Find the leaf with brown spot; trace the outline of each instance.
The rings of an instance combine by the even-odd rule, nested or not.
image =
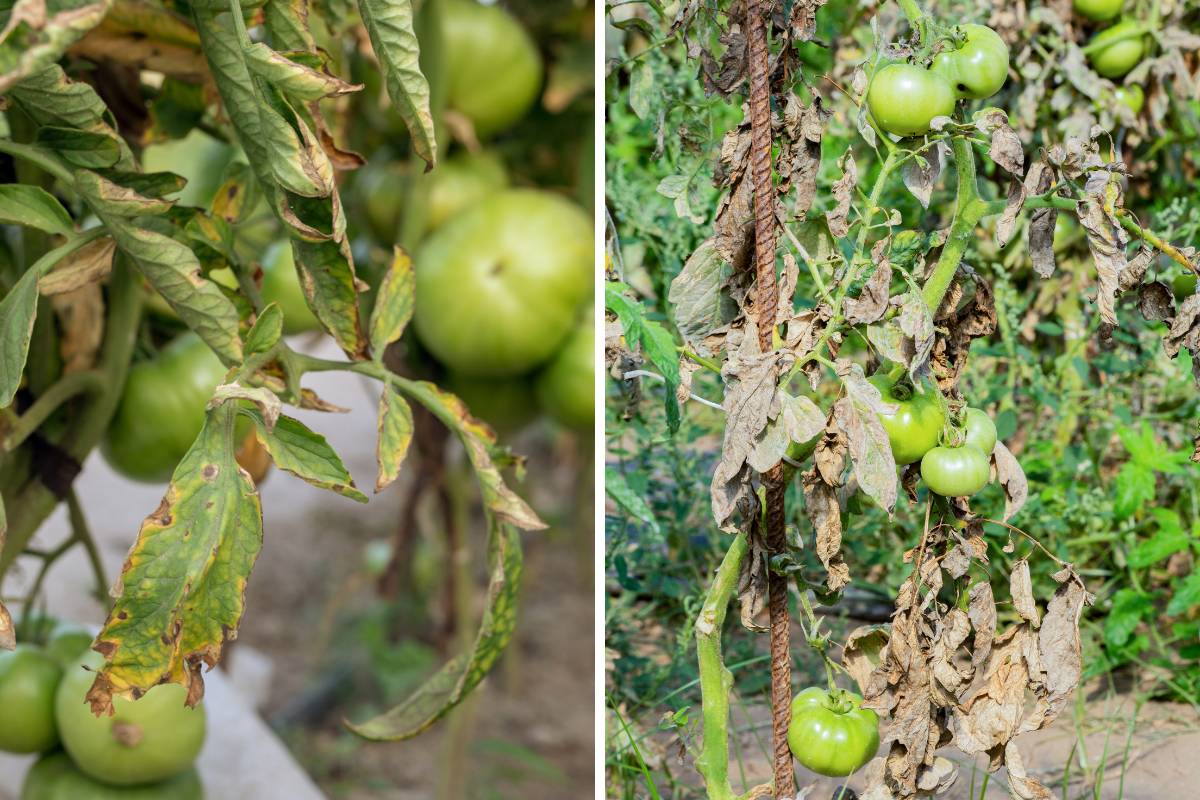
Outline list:
[[[845,237],[849,230],[848,216],[857,184],[857,170],[853,155],[853,149],[849,147],[839,160],[837,165],[843,174],[833,185],[831,190],[835,206],[826,215],[830,231],[837,238]]]
[[[1028,483],[1025,475],[1017,459],[1002,442],[997,441],[991,456],[992,464],[996,472],[997,478],[1004,488],[1006,499],[1004,521],[1011,519],[1024,505],[1028,497]]]
[[[62,294],[74,291],[86,285],[97,283],[110,272],[114,255],[116,251],[116,244],[111,237],[102,237],[92,241],[61,261],[53,270],[38,280],[38,291],[44,295]]]
[[[838,591],[850,582],[850,574],[841,552],[842,527],[839,504],[836,489],[820,479],[815,469],[803,473],[802,480],[807,515],[814,526],[817,555],[827,571],[826,584],[830,591]]]

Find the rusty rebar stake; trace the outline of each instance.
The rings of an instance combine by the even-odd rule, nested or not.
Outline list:
[[[754,193],[757,326],[761,352],[766,353],[774,349],[774,322],[778,300],[775,270],[775,193],[773,188],[771,155],[772,147],[769,72],[769,52],[765,22],[770,0],[748,0],[749,94],[751,125],[751,171]],[[784,576],[771,572],[768,577],[771,665],[771,689],[775,798],[790,800],[795,796],[795,781],[787,734],[791,713],[791,670],[789,632],[788,585]],[[780,464],[763,475],[766,492],[766,541],[768,552],[775,554],[786,548],[784,499],[786,489]]]

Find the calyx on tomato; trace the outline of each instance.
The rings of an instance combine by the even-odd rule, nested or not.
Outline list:
[[[872,79],[867,95],[868,108],[875,121],[884,131],[899,136],[918,136],[929,132],[931,123],[935,117],[953,115],[956,99],[952,86],[942,76],[915,65],[898,63],[888,65],[877,71]]]
[[[989,459],[976,447],[964,445],[957,447],[936,447],[927,452],[921,460],[921,476],[932,492],[947,497],[964,497],[973,495],[987,485],[990,477]]]
[[[1141,26],[1136,20],[1126,19],[1100,31],[1092,38],[1091,44],[1098,45],[1108,44],[1090,52],[1088,56],[1095,71],[1103,77],[1114,79],[1124,76],[1140,61],[1145,53],[1146,44],[1144,35],[1136,35]]]
[[[943,401],[936,387],[927,380],[914,385],[904,378],[894,382],[886,373],[880,372],[868,379],[880,392],[885,403],[898,406],[894,414],[880,414],[880,419],[888,434],[895,463],[901,466],[919,461],[929,450],[937,445],[946,420]]]
[[[977,408],[969,407],[964,410],[963,421],[963,427],[965,434],[965,445],[974,447],[986,456],[990,454],[994,448],[997,440],[997,431],[994,423],[987,413]]]
[[[873,758],[879,746],[878,718],[875,712],[861,707],[862,697],[855,693],[838,689],[830,691],[817,687],[810,687],[797,694],[792,703],[792,718],[788,730],[788,743],[793,754],[803,766],[821,775],[837,777],[850,775]]]
[[[1007,45],[993,29],[984,25],[964,24],[955,29],[966,39],[958,49],[944,51],[936,55],[930,70],[943,76],[951,86],[959,98],[980,99],[992,96],[1002,87],[1007,77],[1009,62],[1009,51]]]

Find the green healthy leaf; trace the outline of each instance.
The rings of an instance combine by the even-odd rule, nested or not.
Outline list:
[[[269,82],[288,97],[301,102],[313,102],[328,97],[340,96],[360,90],[362,85],[352,85],[326,72],[301,63],[305,54],[280,53],[261,43],[253,43],[244,48],[248,66],[252,73]]]
[[[1157,508],[1151,511],[1158,521],[1158,528],[1152,536],[1137,543],[1128,556],[1128,563],[1131,568],[1139,569],[1153,565],[1176,553],[1187,549],[1190,541],[1188,533],[1183,529],[1178,514],[1171,509]]]
[[[1121,589],[1113,597],[1111,610],[1104,624],[1105,640],[1113,646],[1120,647],[1126,644],[1142,619],[1153,612],[1155,606],[1148,596],[1134,589]]]
[[[73,223],[68,213],[57,199],[40,187],[20,184],[2,184],[0,188],[0,224],[24,225],[52,234],[67,236],[73,232]]]
[[[412,440],[413,432],[413,419],[411,410],[404,398],[390,383],[385,383],[379,402],[377,448],[378,475],[375,491],[377,493],[396,480]]]
[[[38,274],[33,270],[27,270],[0,303],[0,408],[10,406],[18,388],[28,355],[38,300]]]
[[[8,9],[0,37],[0,94],[4,94],[64,55],[68,47],[101,22],[111,4],[106,0],[90,2],[83,0],[47,0],[43,2],[18,2],[5,4]]]
[[[359,11],[382,70],[389,96],[405,123],[410,134],[415,152],[432,168],[437,163],[437,145],[430,105],[430,87],[419,65],[420,47],[413,28],[414,20],[412,0],[358,0]]]
[[[673,432],[679,429],[680,413],[675,391],[680,382],[677,350],[675,342],[669,331],[659,323],[646,318],[642,304],[625,296],[628,287],[621,283],[609,282],[605,285],[605,307],[615,313],[622,325],[626,341],[630,349],[642,348],[643,353],[666,380],[667,389],[664,401],[669,429]]]
[[[1172,616],[1181,615],[1200,605],[1200,572],[1195,572],[1179,580],[1172,586],[1171,597],[1166,610],[1167,614]]]
[[[400,705],[362,724],[346,723],[348,728],[360,736],[375,741],[396,741],[412,738],[427,729],[448,712],[476,687],[500,656],[510,640],[516,619],[516,607],[522,564],[519,536],[512,527],[492,519],[489,525],[488,563],[490,576],[487,594],[487,604],[479,632],[470,651],[456,656]]]
[[[370,320],[370,335],[371,347],[376,360],[381,360],[388,345],[401,337],[413,314],[415,283],[411,257],[397,245],[394,249],[391,265],[380,286]]]
[[[362,503],[368,502],[368,497],[355,487],[354,481],[336,453],[323,436],[312,431],[299,421],[286,415],[280,415],[273,429],[268,430],[265,422],[255,409],[242,411],[254,420],[256,427],[256,436],[265,447],[277,467],[294,475],[317,487],[327,489]]]
[[[74,166],[88,169],[112,167],[117,164],[121,156],[120,142],[108,134],[54,126],[47,126],[38,129],[35,140],[38,145],[54,152],[64,161]]]
[[[614,469],[606,468],[605,473],[605,492],[616,503],[635,518],[645,522],[656,535],[660,533],[660,528],[652,510],[642,496],[632,489],[622,474]]]
[[[182,684],[188,691],[188,704],[194,706],[204,694],[201,666],[217,664],[225,641],[236,633],[244,608],[245,585],[262,544],[262,512],[259,498],[251,477],[237,466],[233,433],[234,408],[226,407],[209,413],[201,433],[176,469],[159,508],[144,520],[137,541],[127,556],[117,588],[117,599],[94,646],[107,660],[87,696],[95,713],[111,713],[113,696],[135,697],[164,681]]]
[[[1117,520],[1127,519],[1140,508],[1154,499],[1156,484],[1154,470],[1136,461],[1124,463],[1115,478],[1114,515]]]

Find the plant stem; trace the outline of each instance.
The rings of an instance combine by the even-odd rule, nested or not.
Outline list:
[[[956,273],[963,256],[974,235],[974,231],[987,205],[979,200],[974,157],[970,142],[960,137],[952,137],[951,142],[955,160],[957,183],[956,208],[949,235],[933,271],[926,280],[922,290],[923,297],[932,314],[936,313]]]
[[[65,374],[47,389],[15,422],[6,438],[0,442],[0,452],[11,452],[21,445],[50,416],[66,402],[79,394],[90,393],[102,388],[104,375],[99,369]]]
[[[71,173],[53,154],[34,145],[18,143],[8,139],[0,138],[0,151],[29,162],[68,185],[73,185],[73,179]]]
[[[105,600],[108,583],[95,541],[91,534],[82,506],[74,489],[68,491],[66,500],[70,522],[73,534],[73,541],[82,544],[89,560],[96,583],[96,596],[106,608],[110,605]]]
[[[703,750],[697,761],[697,769],[704,778],[709,800],[732,800],[735,796],[728,779],[728,734],[729,696],[733,683],[732,674],[723,663],[721,651],[721,634],[731,597],[736,589],[741,563],[748,548],[746,534],[738,534],[729,548],[705,597],[705,601],[694,625],[702,700],[703,734]]]

